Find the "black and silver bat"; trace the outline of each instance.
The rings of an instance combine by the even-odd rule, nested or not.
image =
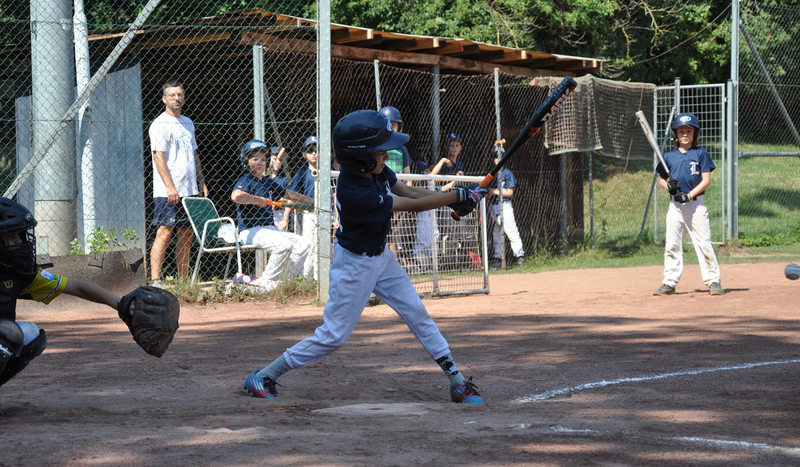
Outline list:
[[[577,86],[577,82],[571,77],[567,76],[559,84],[548,96],[545,100],[536,110],[505,152],[503,156],[498,162],[487,174],[478,185],[485,188],[491,183],[499,171],[525,142],[542,129],[544,125],[556,112]],[[457,220],[461,217],[457,212],[453,212],[452,217]]]

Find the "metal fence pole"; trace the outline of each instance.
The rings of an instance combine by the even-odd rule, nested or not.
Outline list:
[[[331,135],[331,21],[330,0],[321,0],[318,2],[317,81],[318,124],[317,132],[318,138],[318,169],[316,202],[318,251],[318,297],[320,301],[328,301],[329,275],[331,259],[331,182],[331,158],[332,146],[329,135]]]
[[[380,62],[377,58],[373,60],[374,74],[375,87],[376,103],[376,110],[378,110],[382,107],[381,88],[380,77],[380,73],[379,66]]]

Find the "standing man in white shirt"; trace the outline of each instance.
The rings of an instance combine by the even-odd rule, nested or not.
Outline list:
[[[165,110],[149,126],[149,135],[153,161],[153,190],[154,204],[153,225],[158,226],[155,238],[150,251],[151,279],[156,286],[162,286],[161,272],[166,250],[173,233],[177,228],[177,244],[175,256],[179,277],[188,277],[190,249],[192,238],[191,224],[182,209],[180,201],[183,197],[200,195],[208,197],[208,188],[205,182],[197,149],[194,124],[190,119],[182,114],[182,109],[185,99],[184,89],[181,83],[174,81],[169,81],[162,86],[162,101],[165,105]]]

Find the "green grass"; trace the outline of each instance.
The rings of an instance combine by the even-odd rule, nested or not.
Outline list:
[[[275,289],[269,292],[260,292],[253,287],[243,285],[227,288],[228,281],[215,279],[209,283],[198,283],[192,284],[188,278],[167,281],[167,288],[183,303],[204,304],[217,303],[254,302],[272,301],[283,304],[296,302],[317,303],[316,297],[317,281],[308,281],[298,278],[294,281],[282,283]]]

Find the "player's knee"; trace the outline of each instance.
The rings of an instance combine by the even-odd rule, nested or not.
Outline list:
[[[7,363],[21,350],[24,341],[22,332],[15,322],[7,319],[0,319],[0,374],[2,374]]]
[[[18,349],[7,361],[4,368],[0,372],[0,386],[4,384],[25,368],[33,359],[41,354],[46,347],[47,341],[45,331],[38,329],[35,324],[28,322],[17,323],[11,322],[17,329],[21,337]]]

